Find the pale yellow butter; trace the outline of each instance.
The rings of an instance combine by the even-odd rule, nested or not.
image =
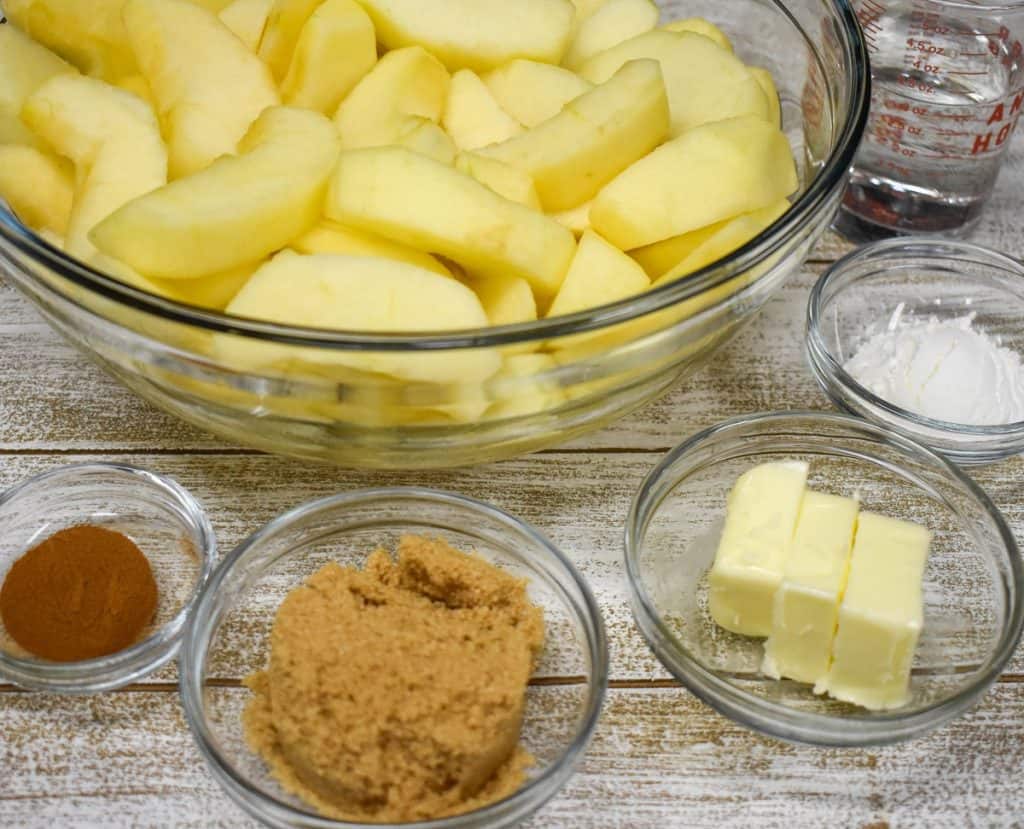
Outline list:
[[[911,667],[923,620],[922,580],[932,533],[919,525],[870,513],[861,513],[851,559],[846,591],[839,612],[838,628],[833,646],[833,661],[827,680],[816,690],[826,691],[834,697],[874,710],[897,708],[907,703]]]
[[[828,674],[840,603],[846,583],[859,505],[854,500],[807,490],[804,496],[791,549],[785,565],[782,583],[776,593],[771,634],[765,645],[764,673],[774,678],[784,677],[817,685],[825,681]]]
[[[771,632],[774,596],[782,580],[786,558],[793,536],[806,484],[809,464],[799,461],[782,461],[760,465],[744,473],[737,481],[728,498],[726,520],[714,563],[709,576],[709,610],[717,625],[739,634],[753,636],[768,636]]]

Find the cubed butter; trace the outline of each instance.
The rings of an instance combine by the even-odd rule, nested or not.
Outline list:
[[[793,537],[806,483],[808,463],[796,461],[782,461],[760,465],[743,474],[736,483],[728,498],[726,520],[714,563],[709,576],[709,610],[717,625],[739,634],[753,636],[768,636],[771,632],[775,593],[782,581],[786,559]]]
[[[922,579],[932,533],[919,525],[870,513],[861,513],[852,555],[846,591],[839,610],[838,628],[833,646],[833,661],[826,682],[815,690],[827,692],[836,698],[874,710],[897,708],[908,702],[910,669],[923,621]]]
[[[839,604],[845,589],[859,506],[854,500],[807,490],[804,496],[791,549],[785,565],[782,582],[776,594],[771,634],[765,645],[764,673],[774,678],[788,678],[817,685],[825,681],[830,667],[832,646],[838,618]]]

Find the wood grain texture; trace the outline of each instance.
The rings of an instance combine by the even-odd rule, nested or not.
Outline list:
[[[600,728],[580,768],[559,796],[526,825],[531,829],[669,827],[880,827],[1012,827],[1020,821],[1020,776],[1024,769],[1024,684],[1003,685],[968,716],[914,743],[865,751],[824,750],[794,746],[751,735],[679,689],[611,691]],[[169,693],[119,693],[89,700],[11,693],[0,695],[5,740],[0,743],[0,770],[18,772],[0,776],[0,809],[5,827],[61,826],[71,828],[101,826],[166,827],[247,827],[255,825],[224,797],[204,767],[186,731],[176,695]]]
[[[474,469],[421,473],[383,473],[340,470],[262,455],[110,455],[103,459],[132,463],[175,478],[203,503],[214,527],[221,556],[274,517],[306,501],[364,487],[418,485],[464,493],[493,503],[541,529],[566,553],[588,581],[598,599],[607,626],[612,657],[611,677],[618,680],[663,679],[669,675],[653,656],[634,625],[623,566],[622,533],[630,503],[643,479],[659,458],[647,452],[609,453],[548,453]],[[979,477],[1019,535],[1024,535],[1024,507],[1018,494],[1024,475],[1024,460],[980,471]],[[94,461],[93,455],[10,455],[0,467],[0,491],[28,477],[65,464]],[[223,675],[239,679],[253,662],[242,636],[235,670]],[[158,682],[174,681],[173,669],[167,667],[152,679]],[[1024,654],[1020,654],[1010,670],[1024,673]],[[709,496],[707,508],[721,507]]]
[[[120,387],[52,333],[9,285],[0,285],[0,490],[43,469],[96,458],[125,460],[173,475],[198,495],[210,512],[223,553],[275,514],[308,499],[365,486],[413,483],[462,491],[494,502],[542,528],[565,550],[588,578],[602,606],[611,641],[613,686],[596,738],[579,772],[529,827],[768,827],[1021,827],[1024,798],[1019,791],[1024,770],[1024,654],[1018,653],[1007,674],[975,711],[926,738],[906,745],[867,751],[838,751],[796,747],[756,736],[719,716],[673,683],[644,644],[631,619],[621,561],[621,529],[633,492],[663,450],[722,418],[759,410],[830,407],[806,370],[801,349],[807,292],[823,268],[851,246],[830,235],[815,250],[811,264],[773,299],[761,316],[703,370],[663,399],[615,425],[551,452],[479,469],[423,474],[357,473],[266,457],[235,448],[162,414]],[[174,690],[176,671],[170,666],[134,689],[87,700],[28,694],[0,685],[0,827],[248,827],[256,825],[226,799],[205,769],[187,731]],[[1024,258],[1019,219],[1024,168],[1024,133],[1019,133],[990,205],[970,239]],[[1024,459],[974,471],[1019,538],[1024,538]]]

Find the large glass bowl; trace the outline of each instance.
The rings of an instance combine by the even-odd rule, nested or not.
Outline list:
[[[745,61],[771,70],[781,94],[783,124],[798,163],[801,186],[791,209],[768,230],[720,262],[657,290],[593,310],[530,324],[425,336],[360,334],[299,328],[229,317],[159,298],[120,283],[70,259],[26,229],[0,206],[0,270],[34,303],[53,327],[131,388],[160,407],[225,438],[263,450],[357,466],[401,468],[451,466],[495,460],[543,448],[607,424],[660,395],[691,372],[757,312],[802,262],[833,217],[847,170],[863,130],[869,98],[867,58],[855,15],[847,0],[696,0],[685,2],[662,2],[665,20],[700,15],[719,23]]]

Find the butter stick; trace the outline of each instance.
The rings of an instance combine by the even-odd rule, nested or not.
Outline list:
[[[932,533],[919,525],[865,512],[860,515],[846,590],[840,607],[831,668],[826,681],[816,690],[826,691],[834,697],[874,710],[897,708],[908,702],[911,665],[923,622],[922,580]]]
[[[840,601],[845,589],[859,506],[854,500],[807,490],[804,496],[791,549],[785,566],[782,583],[775,597],[771,636],[765,644],[764,674],[774,678],[788,678],[817,685],[826,682],[830,666],[833,640],[837,625]]]
[[[738,480],[728,498],[726,520],[714,563],[709,576],[709,611],[715,622],[725,629],[747,636],[769,636],[772,626],[774,596],[782,581],[786,558],[793,536],[806,484],[809,464],[799,461],[779,461],[760,465],[744,473]]]

